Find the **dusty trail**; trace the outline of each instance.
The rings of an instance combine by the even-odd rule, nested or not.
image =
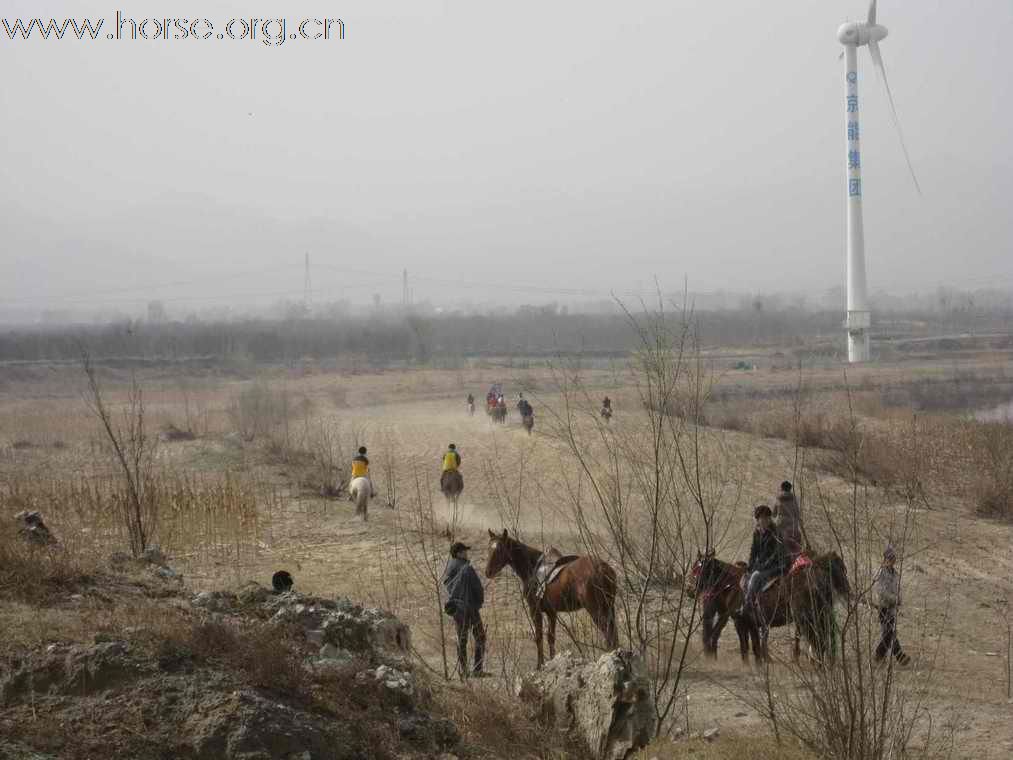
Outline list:
[[[492,424],[480,409],[470,418],[461,403],[447,399],[393,403],[329,412],[323,420],[347,430],[358,429],[369,448],[378,494],[384,491],[378,466],[388,445],[395,446],[403,499],[414,486],[416,472],[425,498],[430,498],[439,521],[452,526],[456,535],[474,546],[475,565],[484,570],[486,529],[517,528],[529,543],[578,550],[561,485],[562,448],[536,424],[535,435],[526,435],[515,412],[504,426]],[[1013,706],[1005,698],[1006,613],[1013,584],[1013,531],[1010,527],[971,518],[947,505],[918,514],[917,539],[920,548],[905,574],[905,592],[912,603],[904,610],[901,633],[907,647],[916,652],[927,646],[916,631],[941,631],[938,667],[929,702],[942,714],[961,716],[959,756],[1006,757],[1013,749]],[[352,504],[305,498],[307,519],[295,523],[243,574],[265,576],[282,566],[292,570],[300,590],[326,594],[343,593],[397,610],[419,633],[419,647],[435,658],[432,634],[436,620],[430,582],[423,576],[397,578],[390,564],[397,547],[398,515],[374,499],[366,525],[353,518]],[[729,626],[722,640],[720,662],[706,662],[694,650],[686,677],[690,695],[691,731],[716,726],[739,734],[760,729],[762,720],[736,696],[754,687],[755,673],[740,666],[734,633]],[[795,453],[785,442],[721,432],[721,440],[735,455],[743,482],[740,508],[769,497],[778,473],[789,471]],[[493,653],[509,647],[525,662],[534,658],[516,580],[509,573],[487,585],[487,615]],[[466,488],[455,512],[438,491],[440,459],[449,442],[458,444]],[[731,557],[745,553],[749,522],[732,515],[733,530],[723,551]],[[847,483],[821,475],[821,488],[838,498],[847,493]],[[777,631],[772,637],[772,648],[786,657],[789,634]],[[883,531],[901,506],[890,504],[883,512]],[[922,678],[917,670],[907,677]]]

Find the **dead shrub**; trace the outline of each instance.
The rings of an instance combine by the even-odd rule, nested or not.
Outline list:
[[[306,684],[307,677],[300,658],[291,640],[281,628],[265,625],[258,625],[242,628],[219,621],[202,621],[192,627],[183,642],[196,661],[210,663],[221,662],[240,672],[251,686],[287,692],[300,691]]]
[[[0,595],[9,598],[30,601],[42,601],[56,591],[74,588],[86,581],[95,571],[97,564],[93,559],[64,545],[40,546],[26,542],[5,525],[0,531]]]
[[[1008,519],[1013,518],[1013,425],[1006,423],[977,423],[976,448],[979,454],[976,458],[979,465],[978,476],[974,483],[976,511],[981,515],[994,518]]]
[[[258,380],[233,396],[227,411],[229,419],[235,431],[246,441],[251,442],[259,438],[268,438],[288,445],[291,440],[291,428],[295,420],[306,415],[309,411],[311,404],[305,397],[296,400],[285,387],[276,387],[262,380]]]

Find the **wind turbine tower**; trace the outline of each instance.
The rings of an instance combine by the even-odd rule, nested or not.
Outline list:
[[[877,11],[877,0],[871,0],[867,22],[848,22],[838,29],[838,40],[845,46],[844,56],[846,60],[846,94],[845,105],[847,146],[846,161],[847,191],[847,256],[846,265],[847,311],[845,325],[848,337],[848,359],[851,364],[870,360],[870,339],[871,315],[868,303],[862,203],[862,160],[860,141],[857,52],[859,47],[868,46],[874,66],[881,77],[890,103],[891,112],[915,186],[920,190],[908,154],[887,79],[879,44],[889,33],[885,27],[876,23]]]

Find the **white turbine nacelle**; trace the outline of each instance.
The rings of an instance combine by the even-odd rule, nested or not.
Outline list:
[[[888,34],[887,28],[878,24],[870,24],[862,22],[849,22],[841,26],[838,31],[838,40],[844,45],[864,46],[874,42],[882,41]]]

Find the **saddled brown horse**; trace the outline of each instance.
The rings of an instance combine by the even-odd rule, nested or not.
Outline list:
[[[743,662],[748,663],[750,643],[752,643],[754,657],[759,661],[765,656],[765,647],[761,646],[760,629],[749,617],[739,613],[743,595],[741,584],[747,565],[741,561],[731,564],[717,559],[713,549],[704,554],[698,554],[698,559],[691,570],[697,581],[697,591],[701,597],[702,615],[702,640],[705,656],[716,657],[720,636],[729,619],[733,619],[740,646],[740,652]],[[765,616],[766,628],[790,624],[790,607],[772,596],[768,612]],[[799,634],[796,628],[793,656],[799,658]],[[778,589],[780,583],[770,591]]]
[[[780,579],[772,588],[757,595],[754,608],[740,614],[739,609],[742,603],[742,579],[747,567],[742,563],[728,564],[717,559],[711,550],[699,557],[692,571],[697,578],[697,587],[703,598],[703,642],[705,653],[716,657],[718,638],[729,617],[733,619],[739,639],[741,657],[747,663],[750,644],[757,662],[768,658],[769,628],[796,623],[792,657],[797,660],[800,654],[800,637],[804,636],[818,659],[822,660],[831,650],[834,596],[850,594],[845,564],[835,552],[815,556],[810,564]]]
[[[555,656],[557,613],[587,610],[596,626],[601,631],[609,648],[614,649],[619,645],[615,611],[615,601],[617,590],[616,572],[607,562],[588,556],[580,556],[565,564],[555,579],[539,594],[536,570],[544,553],[510,537],[505,528],[500,535],[489,530],[489,558],[486,571],[487,578],[494,578],[506,566],[511,567],[520,579],[534,626],[539,668],[544,664],[542,637],[543,626],[542,615],[549,617],[547,634],[550,660]]]

